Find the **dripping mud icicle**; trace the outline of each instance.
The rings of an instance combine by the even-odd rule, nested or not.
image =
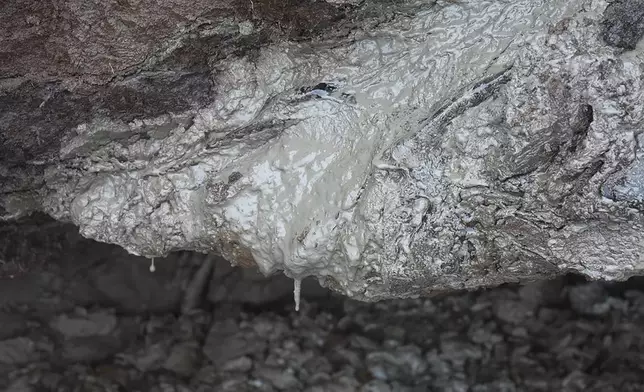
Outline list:
[[[301,285],[301,279],[294,279],[294,294],[295,306],[295,310],[299,312],[300,303]]]

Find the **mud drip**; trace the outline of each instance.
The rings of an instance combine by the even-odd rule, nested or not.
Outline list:
[[[300,301],[301,291],[301,279],[295,279],[294,282],[294,294],[295,306],[295,310],[299,312]]]
[[[156,270],[155,263],[155,259],[153,258],[152,257],[150,266],[149,268],[150,272],[154,273]]]

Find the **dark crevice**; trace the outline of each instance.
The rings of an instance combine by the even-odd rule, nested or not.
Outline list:
[[[579,112],[577,123],[573,125],[573,135],[568,148],[569,152],[573,153],[577,150],[579,146],[586,138],[590,127],[594,119],[593,107],[587,104],[581,106]]]

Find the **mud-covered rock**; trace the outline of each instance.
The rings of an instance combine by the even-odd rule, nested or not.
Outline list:
[[[29,0],[24,7],[2,5],[7,56],[0,91],[0,128],[0,207],[7,221],[37,211],[77,226],[82,236],[119,245],[131,254],[159,261],[159,274],[175,267],[160,259],[180,250],[219,255],[234,265],[258,270],[265,275],[283,272],[298,283],[310,275],[332,290],[363,300],[410,297],[548,278],[571,272],[602,280],[623,280],[642,272],[640,238],[643,230],[639,131],[643,123],[642,57],[635,44],[641,34],[641,0],[597,1],[580,0],[485,2],[471,0],[452,2],[379,1],[341,2],[318,0],[308,2],[242,1],[160,5],[151,0],[147,4],[160,10],[92,2],[79,6],[75,1],[51,14]],[[90,282],[104,299],[127,311],[171,309],[181,302],[185,315],[197,308],[192,294],[179,299],[181,289],[169,282],[154,287],[144,267],[133,267],[128,276],[114,276],[105,262]],[[208,267],[191,290],[208,290],[213,304],[247,293],[246,304],[274,300],[287,292],[281,284],[256,288],[207,283]],[[6,274],[14,276],[31,263],[26,257],[23,265],[6,263]],[[47,50],[24,51],[24,44],[40,47],[48,40]],[[629,54],[613,49],[614,45],[635,49]],[[98,294],[78,285],[78,293]],[[221,278],[240,279],[238,271]]]
[[[641,260],[644,203],[641,129],[644,123],[641,0],[390,1],[386,0],[237,1],[73,1],[48,3],[28,0],[0,4],[0,109],[0,390],[290,391],[414,391],[641,391],[644,299],[640,284],[588,283],[581,278],[469,293],[460,290],[550,278],[572,272],[597,280],[625,280],[644,271]],[[307,286],[308,275],[335,291],[362,300],[411,299],[360,304]],[[287,276],[262,277],[284,270]]]

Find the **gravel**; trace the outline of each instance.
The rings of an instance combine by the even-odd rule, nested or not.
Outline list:
[[[2,298],[0,312],[0,390],[15,391],[308,391],[357,391],[368,392],[405,391],[495,392],[504,391],[644,391],[644,280],[635,278],[623,283],[587,282],[577,277],[430,298],[363,303],[337,296],[307,280],[303,281],[301,310],[295,313],[291,292],[277,282],[293,287],[283,277],[243,279],[249,272],[230,270],[218,259],[213,269],[226,269],[225,275],[214,273],[196,308],[183,312],[177,287],[187,288],[206,256],[184,253],[157,261],[158,271],[137,282],[133,279],[127,292],[122,284],[94,286],[100,293],[68,289],[82,287],[89,277],[100,279],[97,271],[110,271],[109,277],[143,274],[149,263],[115,248],[72,237],[76,239],[51,247],[36,248],[45,261],[42,268],[11,279],[11,287],[20,287],[22,294],[34,290],[48,295]],[[243,293],[266,292],[265,301]],[[166,287],[168,291],[153,295],[148,289]],[[213,298],[213,285],[217,285],[220,294]],[[97,252],[77,252],[94,246]]]

